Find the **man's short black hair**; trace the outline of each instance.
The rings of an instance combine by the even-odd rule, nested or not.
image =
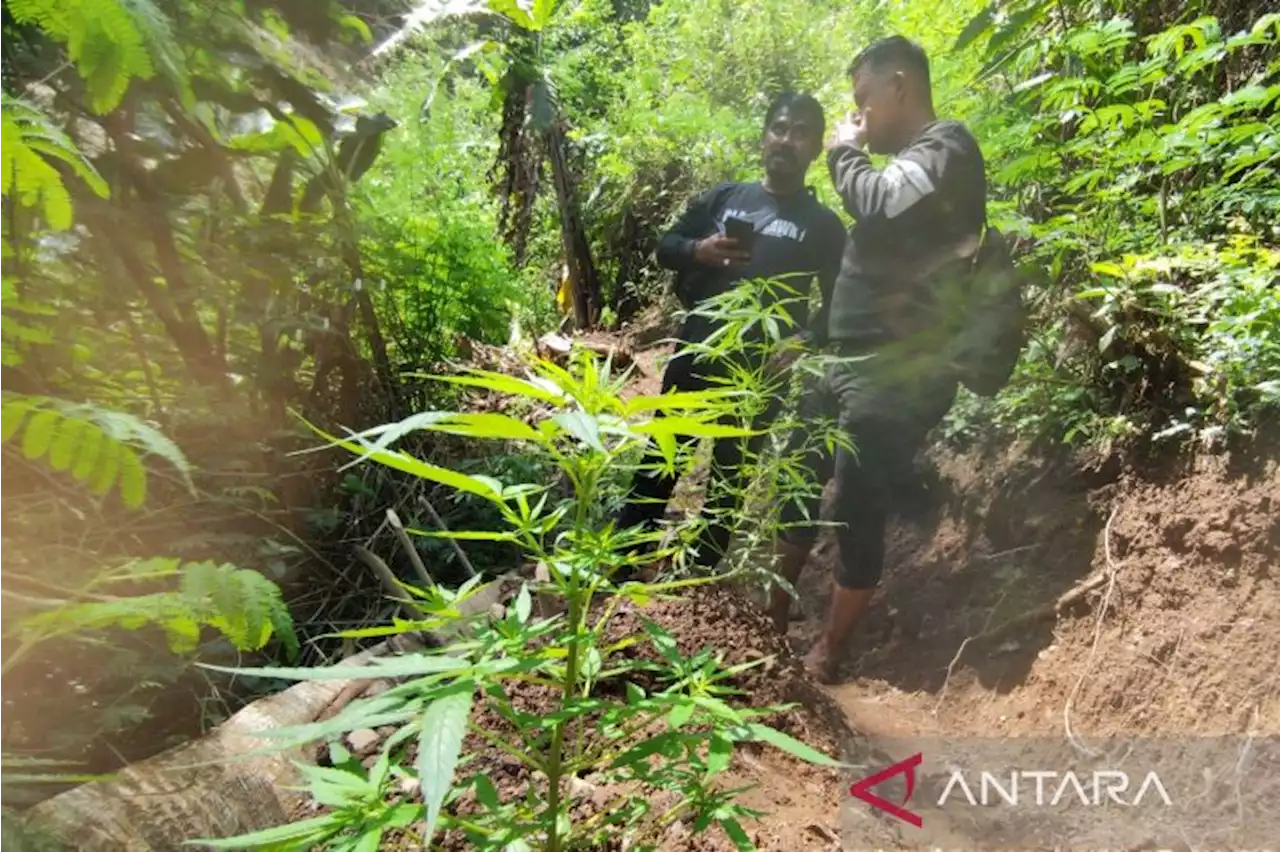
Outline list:
[[[784,91],[776,96],[770,105],[766,113],[764,127],[766,131],[777,115],[784,108],[801,115],[816,125],[819,137],[825,136],[825,114],[823,108],[812,95],[790,91]]]
[[[927,54],[919,45],[901,36],[892,36],[875,41],[856,55],[848,69],[848,75],[852,77],[865,67],[877,72],[889,68],[898,68],[916,73],[924,84],[927,93],[931,88],[929,64]]]

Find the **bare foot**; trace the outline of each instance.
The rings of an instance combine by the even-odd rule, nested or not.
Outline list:
[[[825,640],[818,639],[803,660],[806,670],[820,683],[826,685],[835,684],[837,677],[837,661],[829,652]]]
[[[788,632],[788,621],[784,618],[780,619],[776,613],[771,613],[770,616],[774,631],[779,635],[785,637]]]
[[[770,619],[776,633],[782,636],[786,636],[788,629],[790,620],[789,616],[790,604],[789,599],[780,604],[776,603],[771,603],[766,609],[766,613]]]

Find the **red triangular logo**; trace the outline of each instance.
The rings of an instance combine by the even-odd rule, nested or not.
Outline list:
[[[905,808],[878,796],[870,791],[872,787],[899,774],[906,773],[906,794],[903,805],[910,801],[915,787],[915,767],[922,763],[922,752],[916,754],[892,765],[852,785],[849,792],[852,796],[917,827],[923,826],[921,817]]]

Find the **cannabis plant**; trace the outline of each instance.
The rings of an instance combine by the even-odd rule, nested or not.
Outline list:
[[[833,421],[801,422],[796,403],[823,370],[840,359],[810,350],[791,313],[794,303],[808,298],[787,279],[758,279],[741,282],[734,288],[700,303],[691,313],[714,324],[716,330],[699,342],[682,344],[676,353],[691,357],[698,369],[716,377],[711,383],[729,393],[733,403],[724,407],[721,422],[739,428],[740,434],[724,440],[737,446],[711,455],[700,516],[682,520],[676,528],[677,558],[669,562],[668,575],[676,577],[698,572],[689,562],[690,546],[708,546],[705,528],[715,523],[729,532],[730,546],[722,553],[718,568],[724,576],[741,576],[750,584],[766,587],[776,582],[794,594],[787,581],[774,572],[773,542],[785,531],[779,509],[794,501],[807,516],[807,498],[823,484],[813,482],[803,463],[807,454],[817,451],[832,452],[837,445],[854,452],[853,442]],[[806,443],[788,447],[788,439],[795,434],[807,435]],[[737,462],[725,470],[718,466],[718,454]],[[805,517],[804,524],[819,525],[819,519]]]
[[[660,532],[616,528],[610,519],[610,491],[617,488],[617,473],[652,441],[671,470],[690,466],[697,441],[707,438],[751,439],[757,431],[742,425],[740,409],[760,403],[747,380],[702,392],[623,398],[609,362],[581,354],[566,368],[537,359],[522,377],[477,370],[439,380],[521,399],[539,411],[525,420],[495,412],[425,411],[396,424],[330,440],[360,457],[483,498],[501,515],[505,528],[456,536],[513,542],[545,571],[545,582],[526,581],[503,613],[462,623],[459,604],[481,591],[478,578],[457,589],[403,587],[420,617],[349,634],[363,637],[450,628],[458,638],[452,644],[356,667],[255,670],[258,675],[299,680],[385,677],[397,680],[390,689],[351,704],[330,720],[273,732],[281,743],[328,741],[352,730],[394,725],[374,772],[382,780],[410,765],[423,799],[414,812],[376,802],[373,776],[313,773],[312,795],[332,809],[323,817],[231,839],[193,841],[219,848],[375,849],[388,832],[419,826],[426,845],[448,830],[476,849],[561,851],[626,839],[632,849],[653,848],[671,822],[688,818],[698,831],[718,825],[742,848],[751,848],[740,821],[754,814],[716,784],[738,742],[765,741],[805,760],[834,767],[839,763],[759,720],[783,708],[742,709],[731,705],[731,678],[765,660],[727,668],[709,648],[686,657],[670,634],[648,619],[642,633],[610,640],[605,629],[622,606],[637,612],[654,599],[716,578],[694,577],[647,584],[616,579],[645,560],[677,555],[681,543],[663,543]],[[392,446],[417,429],[518,444],[554,464],[566,487],[557,493],[554,483],[508,483],[432,465]],[[466,735],[519,766],[529,792],[514,800],[500,796],[480,755],[463,753]],[[611,802],[585,812],[574,807],[574,785],[588,775],[617,794]],[[551,710],[534,715],[512,693],[531,689],[550,699]],[[534,617],[535,599],[559,601],[554,616]],[[767,327],[779,319],[757,309],[756,321]],[[662,791],[669,802],[658,813],[653,793]],[[765,338],[781,346],[782,330]]]

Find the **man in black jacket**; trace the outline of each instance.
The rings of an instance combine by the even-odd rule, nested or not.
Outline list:
[[[798,328],[825,329],[824,318],[845,242],[845,228],[837,214],[821,204],[804,182],[808,168],[821,152],[826,120],[820,104],[808,94],[785,93],[776,98],[767,112],[762,143],[765,178],[759,182],[721,184],[696,199],[661,241],[656,253],[660,265],[677,271],[676,291],[686,311],[748,279],[780,279],[803,294],[817,277],[823,301],[814,323],[809,322],[807,300],[791,300],[784,306]],[[617,522],[618,528],[655,527],[678,480],[661,472],[662,457],[654,451],[644,461]],[[704,514],[709,522],[695,550],[698,565],[713,567],[727,550],[731,530],[717,519],[733,507],[732,495],[726,493],[709,500]],[[708,390],[723,369],[713,362],[695,363],[692,353],[674,357],[663,374],[662,392]],[[718,439],[713,452],[713,474],[733,480],[742,461],[739,439]],[[710,317],[690,313],[678,335],[682,344],[706,341],[720,325]],[[749,221],[755,236],[749,251],[725,232],[728,219]],[[812,344],[821,343],[821,335],[809,331],[804,338]],[[776,403],[759,421],[776,417]]]
[[[838,125],[826,156],[829,171],[847,212],[855,218],[832,296],[827,336],[839,355],[851,359],[832,366],[804,397],[802,423],[821,415],[835,417],[854,444],[855,452],[813,453],[808,461],[814,479],[822,483],[835,476],[837,488],[834,510],[841,559],[825,632],[805,661],[822,681],[834,679],[837,656],[867,607],[881,576],[887,518],[894,490],[910,472],[912,459],[952,404],[958,386],[948,342],[965,319],[957,307],[957,287],[963,287],[965,265],[976,250],[985,222],[986,181],[980,145],[963,125],[935,117],[927,57],[918,46],[898,36],[878,41],[857,56],[850,68],[858,114]],[[782,512],[786,540],[779,543],[780,573],[795,585],[817,533],[797,507],[788,504]],[[791,598],[777,588],[770,609],[776,627],[785,633]],[[884,169],[875,169],[865,149],[895,157]],[[818,498],[809,505],[809,517],[818,517]],[[796,434],[791,447],[803,447],[805,435]]]

